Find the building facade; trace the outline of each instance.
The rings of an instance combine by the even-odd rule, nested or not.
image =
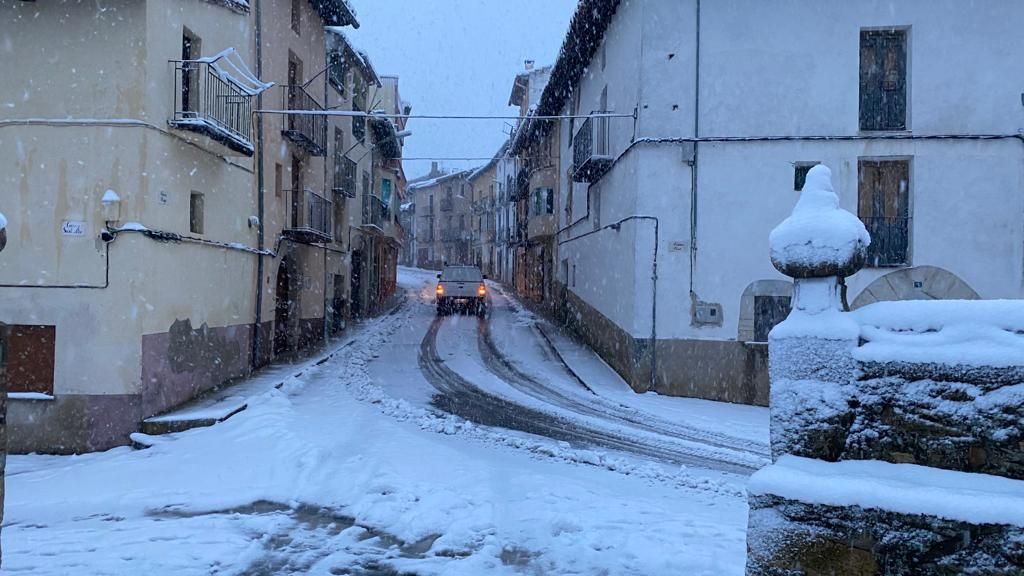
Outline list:
[[[0,321],[12,327],[3,354],[12,393],[8,414],[12,451],[82,452],[124,444],[144,419],[174,407],[203,392],[319,342],[364,310],[379,311],[394,289],[395,249],[378,260],[377,290],[355,304],[352,287],[353,234],[363,225],[361,197],[380,171],[395,170],[401,141],[391,119],[330,117],[308,114],[342,102],[346,109],[370,110],[373,73],[365,56],[330,42],[324,26],[359,25],[345,0],[274,2],[114,0],[104,12],[79,2],[0,2],[0,21],[18,60],[0,94],[7,105],[0,120],[0,150],[11,162],[0,170],[0,203],[12,218],[7,258],[0,265]],[[398,167],[392,186],[395,202],[400,201],[405,180]],[[384,225],[383,238],[397,246],[401,228]],[[360,128],[364,131],[356,162],[350,146]]]
[[[496,173],[497,157],[483,166],[471,172],[467,179],[472,187],[472,198],[471,202],[472,210],[472,242],[473,262],[480,267],[482,273],[490,277],[494,277],[496,266],[495,236],[496,232],[495,217],[496,195]]]
[[[756,404],[768,402],[766,333],[789,312],[790,286],[772,267],[760,240],[792,210],[808,168],[818,162],[831,166],[842,205],[860,216],[874,237],[867,268],[846,281],[851,308],[878,300],[946,298],[1020,298],[1024,290],[1024,197],[1019,194],[1022,184],[1019,87],[1007,80],[1024,65],[1011,57],[1022,42],[1008,23],[1022,21],[1022,7],[1001,4],[998,19],[954,2],[911,1],[884,7],[868,4],[795,2],[769,7],[754,2],[716,3],[582,1],[535,114],[582,116],[557,122],[560,135],[558,230],[558,281],[566,286],[566,322],[572,325],[638,390]],[[965,31],[952,54],[946,47],[951,26]],[[540,123],[526,124],[531,143],[547,134]],[[731,30],[745,22],[755,31],[737,40]],[[985,70],[994,68],[1006,72],[993,80]],[[969,64],[984,57],[984,69]]]
[[[409,189],[416,195],[417,241],[417,266],[430,269],[439,269],[446,264],[461,265],[475,264],[472,249],[473,243],[472,228],[472,184],[468,181],[472,170],[465,170],[410,184]]]

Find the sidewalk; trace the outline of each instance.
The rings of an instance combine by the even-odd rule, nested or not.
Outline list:
[[[141,423],[140,431],[131,435],[132,444],[142,447],[152,446],[152,436],[184,431],[194,428],[211,426],[247,409],[249,399],[264,394],[272,388],[281,388],[288,380],[300,377],[310,368],[323,364],[359,339],[367,324],[361,322],[351,326],[339,337],[305,353],[302,358],[265,366],[248,377],[221,386],[168,412],[148,418]],[[398,297],[388,311],[370,320],[393,314],[405,303],[405,297]]]

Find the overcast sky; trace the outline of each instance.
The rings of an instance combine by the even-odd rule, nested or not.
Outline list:
[[[507,104],[514,76],[522,70],[526,59],[534,59],[538,66],[554,63],[576,4],[573,0],[351,0],[361,25],[359,30],[345,29],[354,44],[367,52],[378,74],[399,76],[401,97],[413,105],[413,114],[492,115],[515,113]],[[403,154],[408,158],[431,157],[491,157],[503,143],[504,120],[418,120],[413,119],[406,128],[414,133],[407,139]],[[413,178],[430,170],[430,161],[409,160],[404,163],[408,178]],[[475,166],[484,162],[449,162],[441,163],[452,168]]]

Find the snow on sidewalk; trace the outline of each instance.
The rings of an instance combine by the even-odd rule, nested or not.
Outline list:
[[[743,574],[747,505],[742,498],[664,484],[641,474],[629,475],[549,457],[515,445],[558,447],[557,443],[474,427],[458,419],[436,414],[389,396],[369,375],[371,366],[386,362],[393,334],[408,325],[414,307],[376,322],[359,342],[282,386],[250,400],[247,410],[216,426],[174,434],[148,450],[115,449],[104,453],[68,457],[12,456],[4,531],[5,571],[39,574],[291,574],[369,573],[381,565],[419,574]],[[403,271],[403,285],[416,285],[416,276]]]

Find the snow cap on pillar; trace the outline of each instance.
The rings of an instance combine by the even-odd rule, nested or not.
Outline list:
[[[838,198],[833,189],[830,168],[820,164],[809,169],[801,195],[791,215],[772,231],[769,238],[772,264],[782,273],[793,278],[821,278],[833,276],[846,277],[855,273],[863,266],[867,248],[870,244],[870,237],[862,222],[851,213],[840,208]]]

